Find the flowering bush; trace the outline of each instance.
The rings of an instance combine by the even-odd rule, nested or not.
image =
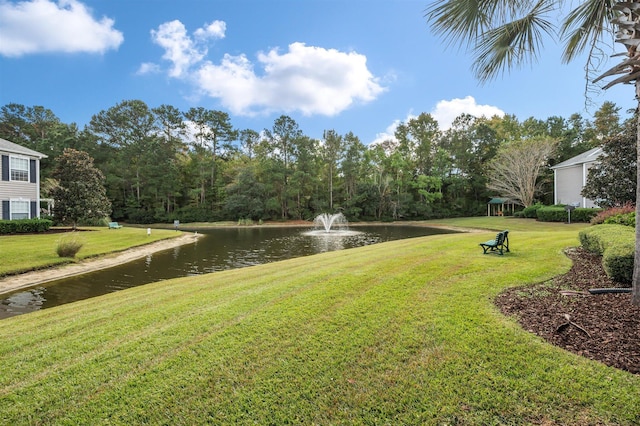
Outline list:
[[[609,208],[600,212],[590,221],[594,225],[608,223],[606,224],[620,224],[628,226],[635,226],[635,207],[632,203],[627,203],[622,206]]]

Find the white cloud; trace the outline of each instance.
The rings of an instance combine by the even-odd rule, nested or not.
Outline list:
[[[392,122],[383,132],[377,133],[375,139],[371,143],[371,145],[376,145],[382,143],[386,141],[396,141],[395,133],[399,125],[404,122],[405,123],[411,119],[416,117],[410,114],[404,121],[397,119]]]
[[[91,11],[82,3],[75,0],[60,0],[56,2],[48,0],[34,0],[15,3],[0,1],[0,54],[6,56],[17,57],[29,54],[48,52],[58,52],[73,53],[77,52],[96,53],[103,53],[110,49],[117,49],[122,43],[124,39],[122,33],[114,28],[114,20],[104,17],[98,21],[91,15]]]
[[[462,99],[456,98],[449,100],[442,100],[437,103],[435,108],[430,112],[434,119],[438,122],[440,129],[445,130],[450,128],[454,120],[463,113],[469,114],[475,117],[485,117],[490,118],[494,116],[504,116],[505,112],[497,107],[489,105],[478,105],[472,96],[467,96]]]
[[[489,105],[478,105],[472,96],[468,96],[462,99],[456,98],[449,100],[442,100],[437,103],[435,108],[429,113],[438,123],[440,130],[448,130],[456,118],[465,113],[479,118],[483,116],[489,118],[497,115],[501,117],[505,115],[503,111],[497,107]],[[395,132],[398,126],[402,123],[407,123],[412,119],[418,117],[410,112],[404,120],[396,119],[383,131],[377,134],[371,144],[378,144],[388,140],[396,141]]]
[[[298,111],[305,115],[319,114],[329,116],[337,114],[358,102],[368,102],[377,98],[385,89],[366,67],[366,56],[353,52],[345,52],[306,45],[298,42],[290,44],[287,51],[281,54],[277,48],[257,55],[255,65],[245,54],[235,55],[225,54],[219,63],[205,59],[207,52],[205,41],[212,38],[223,39],[227,25],[221,21],[216,21],[196,30],[191,37],[180,20],[163,24],[152,32],[153,41],[165,49],[163,58],[171,63],[168,75],[191,82],[201,94],[219,99],[221,104],[237,115],[253,115],[262,113]]]
[[[174,20],[160,25],[157,30],[152,30],[151,33],[153,41],[165,50],[165,52],[162,58],[172,63],[172,67],[169,71],[169,76],[177,78],[184,77],[188,72],[191,66],[201,61],[207,53],[206,47],[198,46],[187,33],[187,31],[183,24],[178,20]]]
[[[145,62],[140,65],[136,73],[138,75],[152,74],[160,72],[161,70],[160,66],[157,64],[149,62]]]
[[[197,29],[194,33],[195,36],[200,39],[205,39],[210,38],[217,39],[221,39],[225,37],[226,27],[226,23],[223,21],[216,20],[202,28]]]
[[[303,43],[291,43],[287,52],[280,54],[277,49],[257,55],[263,72],[262,76],[254,72],[254,66],[244,55],[238,56],[225,55],[219,66],[207,61],[199,70],[196,77],[200,88],[208,95],[220,98],[223,105],[235,113],[248,115],[260,112],[285,111],[299,111],[308,116],[316,114],[333,116],[348,108],[355,102],[365,102],[373,100],[384,90],[366,67],[366,57],[352,52],[348,53],[317,47],[307,46]]]

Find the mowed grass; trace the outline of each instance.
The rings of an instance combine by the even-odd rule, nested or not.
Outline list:
[[[541,282],[567,270],[571,264],[561,250],[578,244],[576,228],[560,225],[536,230],[536,223],[527,223],[528,230],[513,231],[515,222],[509,223],[512,252],[507,256],[483,255],[478,243],[491,238],[494,232],[441,235],[397,241],[229,271],[156,283],[1,321],[0,334],[0,424],[161,424],[182,425],[205,424],[499,424],[634,425],[640,423],[640,378],[562,350],[521,329],[513,319],[502,316],[491,301],[503,288]],[[501,218],[494,227],[503,228]]]
[[[59,241],[69,237],[71,233],[52,234],[6,235],[0,236],[0,277],[11,274],[19,273],[72,262],[74,259],[59,257],[55,251]],[[146,229],[127,227],[115,230],[103,228],[86,228],[73,234],[83,245],[75,259],[79,260],[120,251],[160,240],[179,236],[181,232],[165,230],[153,230],[150,236],[146,234]]]

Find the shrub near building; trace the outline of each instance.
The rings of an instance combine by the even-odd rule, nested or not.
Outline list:
[[[545,222],[567,222],[569,217],[565,206],[554,205],[556,206],[541,207],[536,210],[537,220]],[[596,216],[601,210],[596,208],[576,208],[571,211],[571,222],[590,222],[592,218]]]
[[[522,210],[522,213],[525,218],[537,218],[537,212],[540,208],[544,207],[542,203],[537,203],[530,206],[526,207]]]
[[[2,220],[0,220],[0,235],[5,234],[28,233],[33,233],[46,232],[52,226],[52,221],[47,219],[39,219],[35,218],[35,219]]]
[[[621,206],[609,208],[600,212],[591,220],[591,224],[595,225],[600,224],[618,224],[632,227],[636,227],[635,206],[629,202]]]

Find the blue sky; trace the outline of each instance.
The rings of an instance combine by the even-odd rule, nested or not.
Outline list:
[[[636,106],[632,86],[622,86],[590,94],[591,106],[585,109],[584,59],[565,66],[560,59],[560,49],[550,40],[536,63],[482,85],[470,74],[471,58],[465,51],[447,47],[431,32],[422,14],[430,0],[208,0],[57,0],[0,1],[0,105],[11,103],[43,106],[52,110],[63,122],[86,125],[93,115],[127,99],[140,99],[153,108],[166,103],[185,111],[198,106],[228,112],[235,128],[270,129],[275,119],[284,113],[294,119],[306,135],[321,139],[323,130],[333,129],[342,134],[351,131],[367,144],[393,134],[394,125],[424,112],[432,114],[444,128],[463,111],[474,115],[515,114],[520,120],[578,113],[589,119],[604,101],[613,101],[625,111]],[[602,64],[603,71],[614,62]]]

